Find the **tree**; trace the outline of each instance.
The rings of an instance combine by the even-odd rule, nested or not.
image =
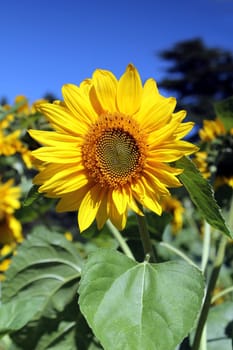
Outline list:
[[[167,60],[170,64],[166,70],[167,76],[157,85],[162,88],[176,94],[179,102],[179,107],[187,109],[190,117],[197,120],[213,118],[215,115],[213,107],[213,102],[224,99],[233,95],[233,54],[229,51],[223,50],[219,48],[210,48],[206,46],[200,38],[178,42],[170,49],[160,52],[159,56],[163,59]]]

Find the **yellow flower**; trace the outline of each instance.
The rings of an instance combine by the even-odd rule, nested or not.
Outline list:
[[[163,198],[162,202],[162,206],[163,210],[172,214],[173,218],[171,223],[172,225],[172,232],[173,234],[177,234],[182,227],[183,225],[183,216],[184,208],[182,204],[177,198],[169,196],[167,196]]]
[[[215,188],[222,187],[220,186],[227,185],[233,189],[233,176],[229,177],[222,176],[218,176],[215,181]]]
[[[8,128],[8,127],[10,124],[14,119],[14,115],[12,114],[7,114],[3,119],[1,115],[0,126],[0,130]],[[11,106],[6,104],[2,106],[3,110],[5,110],[7,112],[11,107]]]
[[[17,95],[14,101],[15,104],[20,102],[24,103],[17,109],[17,112],[18,114],[27,115],[36,113],[36,109],[35,106],[36,104],[48,102],[46,99],[39,99],[34,102],[33,102],[31,106],[29,105],[28,100],[24,95],[19,95],[18,97]]]
[[[34,183],[40,185],[39,192],[45,192],[47,196],[61,198],[57,206],[58,211],[73,211],[78,209],[78,220],[80,231],[87,229],[96,217],[98,228],[102,227],[108,218],[120,230],[125,227],[129,209],[143,216],[138,203],[160,215],[162,211],[160,200],[162,196],[169,194],[168,187],[176,187],[181,185],[177,177],[183,170],[170,167],[168,163],[195,152],[198,148],[187,141],[181,140],[193,127],[193,122],[181,123],[187,114],[184,110],[173,114],[176,103],[175,97],[165,98],[159,94],[156,83],[153,79],[147,80],[143,86],[138,72],[134,66],[130,64],[119,80],[109,71],[97,69],[91,79],[84,80],[79,87],[71,84],[64,85],[62,90],[64,101],[51,104],[40,104],[37,109],[47,117],[55,131],[43,131],[31,130],[29,134],[44,146],[32,152],[33,156],[43,162],[42,169],[34,179]]]
[[[45,99],[40,99],[36,100],[36,101],[32,103],[31,107],[31,111],[29,111],[33,114],[37,112],[36,105],[40,104],[41,103],[46,103],[49,101]]]
[[[25,145],[21,143],[20,148],[19,146],[18,151],[21,155],[23,161],[28,169],[32,168],[33,166],[33,157],[31,152]]]
[[[232,158],[233,154],[233,137],[233,128],[227,131],[224,126],[222,122],[218,119],[214,120],[203,120],[203,128],[199,132],[200,137],[204,144],[205,150],[195,153],[194,161],[197,166],[205,178],[209,178],[214,174],[214,183],[215,189],[225,184],[233,188]]]
[[[6,134],[0,128],[0,156],[2,155],[7,156],[11,156],[19,152],[27,168],[32,168],[32,160],[33,158],[31,153],[29,149],[21,142],[20,137],[21,132],[20,130],[16,130],[12,133]]]
[[[199,170],[203,176],[204,178],[208,179],[211,175],[210,170],[209,172],[207,160],[208,155],[207,153],[203,151],[200,151],[195,153],[195,156],[193,160]]]
[[[19,200],[21,191],[19,187],[13,187],[13,180],[11,179],[4,183],[0,183],[0,219],[5,213],[9,214],[13,214],[14,213],[16,209],[20,208],[20,202]]]
[[[68,231],[64,233],[64,235],[68,241],[72,241],[73,239],[72,233]]]
[[[14,102],[15,104],[19,103],[23,103],[22,104],[17,110],[18,113],[21,114],[28,115],[30,112],[30,108],[27,98],[23,95],[18,95],[17,97],[16,95]]]
[[[224,126],[222,122],[218,119],[215,120],[204,120],[203,123],[203,128],[199,130],[199,135],[202,141],[208,142],[213,140],[218,136],[227,134]]]
[[[18,150],[21,146],[21,141],[19,140],[20,132],[21,134],[20,130],[17,130],[7,135],[5,135],[0,129],[0,155],[9,156],[13,155],[18,152]]]
[[[11,262],[11,261],[10,257],[14,254],[16,253],[16,249],[17,245],[15,242],[13,242],[9,244],[5,244],[3,248],[1,249],[0,250],[0,281],[2,281],[5,279],[4,272],[8,269]]]
[[[14,216],[14,211],[20,208],[20,203],[19,199],[20,195],[20,187],[13,187],[13,180],[8,180],[7,182],[3,183],[0,182],[0,243],[7,244],[13,241],[22,242],[22,228],[20,223]]]

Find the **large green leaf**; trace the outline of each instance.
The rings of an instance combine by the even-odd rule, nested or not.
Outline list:
[[[79,302],[81,310],[95,334],[102,344],[105,350],[174,350],[175,346],[185,337],[194,325],[202,302],[204,285],[201,272],[192,266],[187,264],[175,261],[158,264],[151,264],[146,261],[142,263],[137,263],[117,251],[101,249],[91,254],[83,270],[79,291]]]
[[[215,103],[214,106],[216,113],[217,117],[221,120],[224,125],[226,130],[229,131],[233,126],[233,96]]]
[[[8,303],[0,305],[0,334],[3,335],[20,329],[26,325],[40,310],[44,302],[43,298],[38,296],[33,299],[34,302],[28,303],[28,298],[26,297],[15,299]]]
[[[193,202],[197,207],[199,211],[202,216],[210,225],[224,233],[229,237],[233,238],[233,234],[229,231],[221,214],[220,209],[214,197],[213,189],[207,180],[203,178],[201,174],[191,160],[186,157],[184,157],[176,162],[176,167],[184,169],[183,173],[178,177],[188,191]]]
[[[58,326],[61,319],[72,323],[80,312],[77,306],[77,292],[81,271],[82,261],[73,243],[68,241],[62,234],[47,231],[43,228],[38,228],[36,232],[32,234],[22,243],[13,259],[9,269],[6,273],[6,279],[3,284],[2,292],[3,306],[23,312],[21,302],[22,298],[27,301],[28,305],[26,309],[32,307],[31,313],[22,326],[25,326],[22,332],[21,330],[12,335],[16,343],[22,346],[22,349],[30,349],[34,348],[41,337],[47,333],[55,331],[59,332]],[[9,313],[5,324],[9,324],[13,314]],[[32,312],[36,310],[38,298],[40,301],[40,306],[38,312]],[[4,332],[4,325],[0,328],[0,332]],[[15,330],[20,328],[13,323]],[[9,331],[14,330],[13,327]]]
[[[41,338],[35,349],[36,350],[46,350],[44,349],[53,350],[72,350],[77,349],[75,340],[76,324],[74,321],[72,322],[61,322],[58,329],[55,331],[51,333],[46,334],[43,336]]]

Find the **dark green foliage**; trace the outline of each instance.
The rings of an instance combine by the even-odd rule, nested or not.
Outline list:
[[[177,42],[171,49],[165,50],[160,53],[160,57],[165,60],[170,64],[166,70],[166,75],[164,79],[159,82],[159,87],[163,88],[171,93],[176,94],[179,101],[179,107],[187,109],[191,118],[206,119],[214,117],[213,101],[221,100],[233,95],[233,56],[231,52],[216,47],[210,48],[199,38]]]
[[[221,214],[220,209],[214,197],[214,193],[212,188],[210,184],[207,180],[202,177],[200,173],[192,162],[186,157],[184,157],[176,162],[176,167],[184,169],[183,173],[179,177],[181,181],[189,193],[190,197],[204,219],[212,226],[224,233],[228,236],[232,238],[233,237],[233,233],[229,231]]]

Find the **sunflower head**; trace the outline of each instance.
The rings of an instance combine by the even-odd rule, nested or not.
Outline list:
[[[160,215],[162,211],[161,198],[169,194],[168,188],[181,186],[177,176],[183,171],[168,165],[183,156],[188,155],[196,151],[197,147],[181,139],[193,128],[193,122],[181,123],[186,115],[185,111],[174,113],[176,102],[175,98],[161,96],[153,79],[148,79],[143,86],[139,73],[131,63],[119,80],[109,71],[98,69],[94,72],[92,78],[84,80],[79,86],[68,84],[62,87],[64,100],[52,103],[38,104],[38,110],[47,117],[54,131],[44,131],[30,130],[30,135],[43,146],[33,152],[33,156],[40,162],[39,172],[34,179],[34,183],[40,186],[38,191],[43,192],[48,196],[60,198],[57,208],[58,211],[69,211],[78,210],[78,221],[81,232],[89,227],[95,218],[100,229],[109,218],[117,228],[121,229],[125,227],[128,210],[132,210],[138,214],[143,216],[138,204]]]
[[[227,134],[224,126],[220,119],[217,118],[216,120],[204,120],[203,123],[203,127],[199,132],[200,139],[205,142],[209,142],[215,139],[219,136]]]
[[[4,247],[0,249],[0,261],[1,259],[0,266],[0,281],[3,281],[5,278],[5,274],[4,276],[5,271],[9,268],[11,261],[11,259],[10,259],[13,254],[15,254],[17,245],[16,244],[15,242],[12,242],[9,244],[4,245]]]
[[[226,184],[232,187],[233,181],[233,134],[231,130],[227,131],[222,123],[219,119],[210,121],[204,121],[203,125],[203,129],[200,130],[200,136],[203,143],[203,151],[195,153],[195,161],[200,170],[205,177],[213,176],[215,185],[216,188],[224,184]]]
[[[171,196],[167,196],[163,198],[162,202],[162,206],[163,210],[171,214],[172,216],[171,226],[172,228],[172,232],[175,236],[182,228],[183,224],[183,218],[184,208],[182,204],[176,197]]]
[[[20,208],[20,203],[19,199],[20,195],[20,188],[13,186],[13,180],[9,180],[4,183],[0,183],[0,244],[7,244],[13,241],[21,242],[22,238],[22,228],[20,223],[14,216],[14,211]]]

